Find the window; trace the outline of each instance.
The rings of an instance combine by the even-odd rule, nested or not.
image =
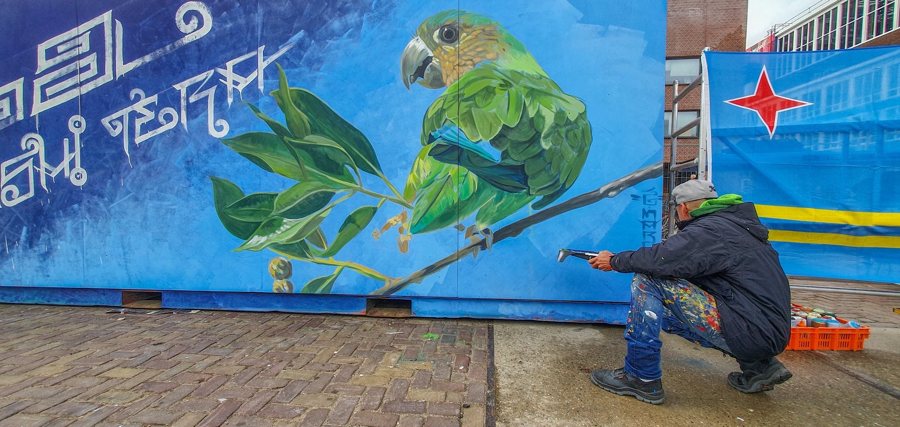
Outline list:
[[[786,52],[794,50],[794,36],[796,32],[792,31],[787,34],[781,37],[777,38],[776,45],[776,52]]]
[[[831,50],[835,48],[837,33],[837,6],[820,15],[817,19],[815,50]]]
[[[856,0],[856,16],[857,21],[855,31],[854,39],[854,43],[849,47],[857,45],[863,41],[863,36],[864,28],[863,23],[865,3],[866,0]]]
[[[865,7],[867,22],[864,40],[868,40],[872,38],[877,37],[894,29],[895,0],[856,0],[860,2],[857,13],[861,15]],[[861,42],[863,40],[858,40],[857,43]],[[861,38],[861,33],[858,38]]]
[[[864,74],[854,77],[853,90],[850,96],[851,103],[858,106],[867,105],[880,100],[883,89],[880,87],[882,80],[882,68],[876,68]]]
[[[875,2],[876,9],[875,10],[875,19],[874,36],[879,36],[892,30],[893,26],[895,0],[879,0]],[[870,9],[872,6],[871,1],[870,3]]]
[[[814,91],[807,94],[805,100],[811,104],[807,107],[784,112],[788,114],[797,114],[798,119],[804,118],[812,118],[818,114],[820,114],[822,110],[821,95],[821,91]]]
[[[826,87],[824,112],[828,113],[831,112],[841,111],[849,106],[849,80],[843,80]]]
[[[884,29],[885,33],[892,31],[894,28],[894,13],[897,13],[893,10],[896,6],[896,1],[888,2],[887,8],[885,8]]]
[[[676,131],[699,117],[699,111],[694,111],[688,110],[686,111],[679,111],[677,116]],[[664,113],[664,134],[666,138],[670,138],[671,134],[670,130],[671,114],[670,110]],[[695,126],[690,130],[680,135],[679,138],[695,138],[699,137],[699,126]]]
[[[876,0],[868,0],[868,10],[867,21],[868,25],[865,37],[866,40],[870,39],[874,36],[875,4]]]
[[[857,13],[857,3],[862,0],[847,0],[842,5],[842,13],[840,35],[841,33],[841,48],[849,48],[855,46],[856,43],[855,38],[856,28],[861,25],[862,15]]]
[[[794,49],[795,32],[790,32],[787,37],[784,48],[784,51],[793,51]]]
[[[900,96],[900,64],[895,63],[889,66],[887,70],[888,82],[886,89],[886,97],[887,99],[896,97]]]
[[[810,51],[815,49],[815,24],[812,20],[806,25],[807,29],[807,41],[806,50]]]
[[[829,12],[830,23],[828,25],[828,39],[827,37],[828,44],[827,49],[837,49],[837,41],[838,35],[837,26],[838,8],[836,7]]]
[[[827,35],[827,30],[826,26],[828,21],[827,17],[821,14],[817,19],[818,22],[817,29],[815,45],[815,50],[820,50],[825,49],[825,45],[828,43],[824,39]]]
[[[816,38],[815,31],[815,21],[810,21],[798,28],[798,46],[796,50],[801,51],[809,51],[814,50]]]
[[[665,84],[670,85],[676,80],[681,84],[688,84],[697,79],[700,75],[700,58],[682,58],[680,59],[667,59],[665,62]]]

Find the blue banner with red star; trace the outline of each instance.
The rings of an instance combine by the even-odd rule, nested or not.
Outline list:
[[[705,53],[705,79],[709,86],[708,93],[711,176],[722,193],[741,193],[747,201],[755,202],[760,219],[770,230],[770,240],[779,253],[786,272],[791,275],[839,279],[900,282],[900,150],[900,47],[886,47],[835,51],[772,53]]]

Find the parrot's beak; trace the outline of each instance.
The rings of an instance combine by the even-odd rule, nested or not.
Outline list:
[[[411,84],[418,82],[421,85],[428,88],[439,88],[445,86],[443,79],[442,72],[439,62],[434,58],[433,53],[418,36],[410,41],[405,48],[401,57],[401,67],[403,82],[408,90]]]

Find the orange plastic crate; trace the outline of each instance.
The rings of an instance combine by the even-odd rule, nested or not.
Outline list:
[[[789,342],[785,350],[845,350],[858,351],[863,349],[864,341],[870,336],[870,329],[866,326],[858,328],[839,328],[817,327],[792,327]]]

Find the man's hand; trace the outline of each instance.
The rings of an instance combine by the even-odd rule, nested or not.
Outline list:
[[[613,269],[610,263],[610,261],[614,254],[608,250],[604,250],[599,252],[597,256],[588,260],[588,261],[593,268],[598,269],[604,271],[612,271]]]

